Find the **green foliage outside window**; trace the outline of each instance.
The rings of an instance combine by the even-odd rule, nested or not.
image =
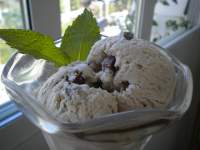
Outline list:
[[[10,47],[5,44],[1,44],[4,42],[1,40],[0,41],[0,64],[2,64],[6,63],[6,62],[14,51],[14,50],[10,48]]]
[[[130,5],[131,7],[132,0],[115,0],[114,2],[110,4],[109,9],[109,11],[110,13],[115,12],[121,11],[125,9],[129,9]]]
[[[23,28],[23,22],[20,7],[19,1],[15,0],[11,2],[12,1],[5,1],[7,0],[0,2],[0,28]],[[0,41],[0,64],[5,64],[8,59],[14,51],[13,49],[12,49],[8,46],[1,40]]]
[[[80,0],[71,0],[70,2],[70,6],[71,10],[76,10],[80,8]]]

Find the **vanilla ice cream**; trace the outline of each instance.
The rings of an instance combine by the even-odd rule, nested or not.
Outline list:
[[[67,66],[62,67],[53,75],[49,78],[39,90],[38,95],[38,101],[44,105],[56,118],[63,122],[74,122],[83,121],[122,111],[126,111],[138,108],[163,108],[168,104],[173,94],[175,87],[175,69],[169,57],[157,46],[141,39],[134,39],[130,36],[121,36],[109,37],[95,43],[89,54],[86,62],[75,62]]]
[[[118,111],[117,101],[115,96],[107,91],[100,88],[94,88],[99,84],[97,78],[96,80],[95,74],[90,67],[86,64],[80,62],[76,62],[66,67],[62,67],[53,75],[47,80],[39,90],[38,95],[38,101],[48,109],[59,121],[64,122],[74,122],[83,121],[95,118],[101,117],[101,116],[114,113]]]
[[[172,96],[175,86],[175,69],[168,56],[160,50],[160,47],[154,45],[146,41],[139,39],[127,39],[121,36],[117,36],[115,37],[110,37],[103,40],[97,42],[93,47],[89,55],[87,60],[89,64],[97,64],[97,66],[107,58],[111,56],[115,58],[115,62],[112,70],[114,75],[110,78],[111,71],[101,71],[99,78],[103,78],[103,82],[105,79],[105,87],[109,83],[110,86],[113,86],[112,89],[115,89],[114,94],[116,96],[119,103],[119,111],[122,111],[140,107],[163,107],[167,105],[169,101]]]

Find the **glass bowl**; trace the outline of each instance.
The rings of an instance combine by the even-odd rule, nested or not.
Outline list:
[[[113,149],[118,150],[139,149],[143,149],[146,144],[154,133],[163,130],[173,122],[181,117],[186,112],[190,105],[191,101],[193,87],[192,76],[189,68],[183,64],[169,52],[161,48],[162,53],[169,57],[175,68],[176,72],[176,87],[174,91],[173,96],[169,104],[166,108],[162,109],[157,108],[151,109],[144,108],[136,109],[130,111],[117,113],[111,115],[107,115],[100,118],[78,123],[62,123],[56,120],[44,107],[37,103],[34,91],[46,81],[48,77],[55,73],[57,69],[50,63],[46,62],[45,60],[35,59],[31,56],[18,53],[15,53],[6,64],[2,74],[2,81],[5,85],[7,92],[12,100],[16,103],[18,107],[30,121],[42,130],[51,149],[63,150],[67,148],[70,150],[108,150]]]

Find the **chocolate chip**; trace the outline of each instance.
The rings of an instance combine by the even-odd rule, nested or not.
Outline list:
[[[140,64],[136,64],[136,65],[138,69],[142,69],[144,67]]]
[[[119,66],[116,66],[114,70],[114,76],[118,70],[119,72]]]
[[[68,75],[67,77],[66,75],[65,80],[68,81],[69,79]]]
[[[119,69],[119,66],[117,66],[115,67],[116,71],[115,69],[116,73]]]
[[[65,92],[70,98],[71,100],[72,94],[72,89],[68,88],[67,88],[66,87]],[[69,84],[71,84],[70,82]]]
[[[58,81],[56,81],[54,85],[55,86],[60,82]]]
[[[80,70],[76,70],[74,71],[77,76],[80,75],[82,75],[82,72],[78,71]]]
[[[66,110],[67,106],[64,102],[63,106]]]
[[[117,70],[116,69],[114,65],[116,61],[116,60],[115,56],[109,55],[111,56],[108,56],[103,60],[102,65],[102,69],[103,71],[107,68],[111,69],[113,71]]]
[[[99,78],[96,83],[95,81],[94,85],[93,83],[94,88],[100,88],[98,87],[102,88],[102,84],[103,84],[101,80]]]
[[[128,81],[123,81],[121,82],[122,86],[122,90],[125,90],[127,87],[128,89],[129,83]]]
[[[90,66],[95,72],[99,72],[101,69],[101,64],[97,64],[97,63],[93,61],[89,61],[91,62],[88,62],[88,66]]]
[[[124,62],[127,64],[129,64],[129,61]]]
[[[85,83],[85,79],[82,75],[82,72],[76,71],[75,70],[76,75],[75,73],[76,76],[74,80],[73,79],[73,83],[80,84],[84,84]]]
[[[73,83],[80,84],[84,84],[85,82],[85,78],[81,76],[77,76],[73,81]]]
[[[59,109],[60,107],[61,101],[65,99],[64,95],[59,94],[57,95],[56,104],[56,108]]]
[[[129,40],[133,39],[134,35],[133,33],[129,32],[124,32],[124,37],[128,40]]]

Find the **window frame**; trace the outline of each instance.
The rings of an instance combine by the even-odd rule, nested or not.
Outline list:
[[[61,33],[60,18],[59,4],[59,0],[52,1],[46,0],[20,0],[21,9],[23,16],[24,25],[25,29],[29,29],[44,33],[49,35],[56,39],[60,38]],[[6,150],[15,149],[23,144],[27,142],[27,139],[31,139],[34,135],[39,134],[40,130],[37,128],[31,123],[29,121],[16,107],[14,103],[15,102],[9,101],[1,106],[1,114],[6,114],[6,117],[0,123],[0,144],[2,149]],[[39,14],[47,14],[51,16],[51,25],[49,25],[48,18],[45,16]],[[48,6],[49,7],[45,7],[43,6]],[[42,6],[41,4],[40,2],[42,2]],[[7,141],[9,141],[9,145],[8,143]]]
[[[50,0],[52,1],[46,0],[27,0],[30,11],[30,18],[31,22],[32,30],[36,31],[52,36],[54,39],[55,40],[59,39],[61,36],[61,30],[60,11],[60,5],[59,0]],[[47,6],[48,4],[48,8]],[[48,16],[50,17],[47,17]]]
[[[139,24],[136,26],[140,26],[135,30],[139,32],[137,37],[136,35],[136,37],[141,38],[148,40],[150,40],[151,34],[152,23],[154,15],[154,10],[156,2],[160,0],[153,0],[149,1],[145,0],[139,0],[141,3],[141,5],[137,7],[139,8],[140,6],[142,10],[140,15],[143,17],[139,17],[138,21],[135,21]],[[189,2],[187,17],[190,22],[191,22],[192,26],[193,27],[187,30],[182,30],[184,31],[180,32],[181,30],[178,31],[168,37],[162,39],[155,43],[162,46],[168,44],[166,43],[170,43],[174,38],[178,38],[180,36],[185,32],[189,30],[191,30],[200,23],[200,1],[192,0],[188,0]]]
[[[43,1],[37,0],[19,0],[22,14],[22,18],[25,30],[26,29],[34,30],[51,36],[55,39],[59,39],[61,35],[60,15],[60,11],[59,0],[54,1],[44,0]],[[8,101],[0,107],[1,116],[0,117],[0,128],[4,127],[8,125],[13,122],[16,118],[22,116],[22,113],[18,111],[16,107],[12,101]],[[49,25],[49,20],[47,16],[45,15],[39,15],[42,14],[47,14],[51,16],[51,21],[50,23],[53,25]],[[48,3],[48,7],[44,7],[46,3],[47,5]],[[4,119],[1,118],[4,116]]]
[[[12,121],[16,119],[22,115],[22,113],[18,110],[16,106],[12,101],[11,99],[10,101],[9,101],[5,103],[0,106],[0,129],[3,128],[11,123],[12,123]],[[31,23],[29,21],[28,13],[29,13],[28,9],[28,5],[27,0],[21,0],[19,1],[21,10],[22,18],[24,29],[31,29]]]
[[[150,38],[151,33],[152,23],[154,12],[154,8],[157,0],[137,0],[136,17],[136,21],[135,32],[136,38],[141,38],[147,40],[151,39]]]

